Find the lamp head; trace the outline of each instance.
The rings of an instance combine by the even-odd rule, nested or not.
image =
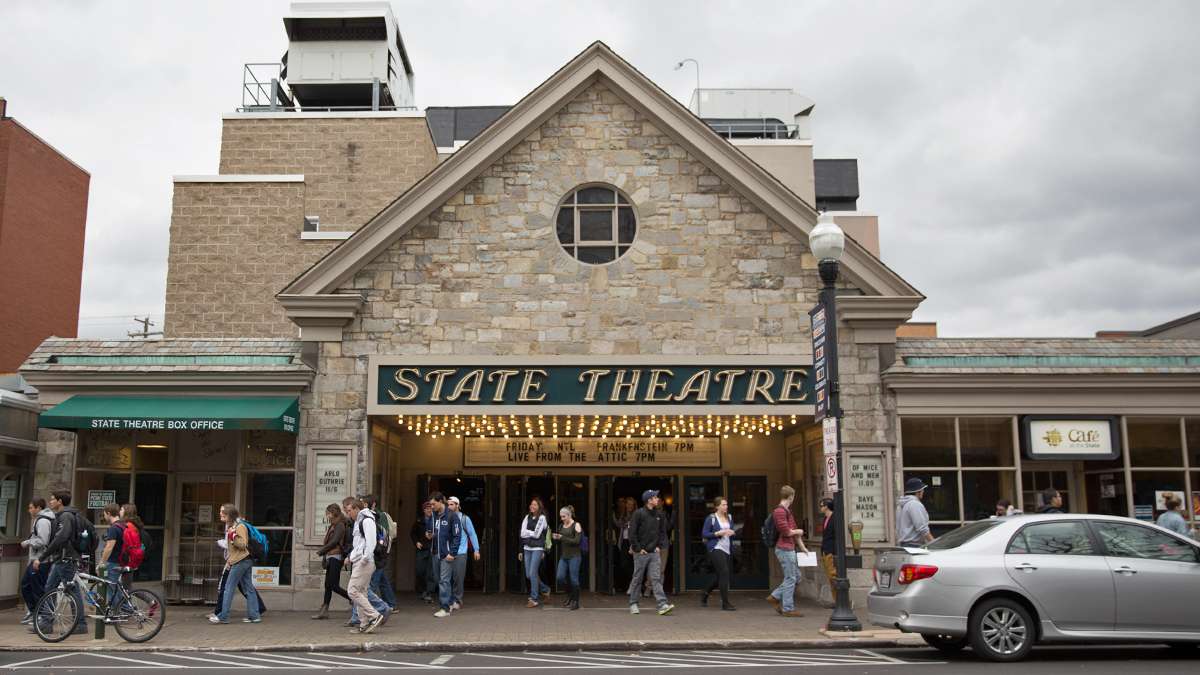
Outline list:
[[[684,62],[680,61],[674,66],[674,70],[678,70],[682,68],[684,66]]]
[[[819,262],[831,261],[836,262],[840,259],[845,247],[845,235],[841,228],[834,222],[833,216],[825,213],[819,215],[817,226],[809,233],[809,248]]]

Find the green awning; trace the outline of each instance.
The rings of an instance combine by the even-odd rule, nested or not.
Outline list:
[[[172,430],[193,431],[269,429],[296,433],[299,413],[298,399],[294,397],[145,397],[88,396],[74,396],[40,415],[39,427],[64,430]]]

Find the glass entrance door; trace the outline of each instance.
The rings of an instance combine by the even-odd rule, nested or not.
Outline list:
[[[498,574],[499,550],[495,524],[499,517],[499,481],[497,476],[475,476],[453,475],[433,476],[423,475],[418,477],[419,501],[423,503],[432,492],[440,491],[447,499],[452,496],[458,497],[462,513],[469,516],[480,543],[481,559],[477,562],[472,555],[468,555],[464,588],[492,593],[498,590],[499,579]]]
[[[684,531],[685,535],[677,538],[681,543],[678,548],[685,557],[685,590],[700,590],[706,588],[715,575],[707,561],[707,547],[701,535],[705,521],[713,510],[713,500],[722,493],[722,480],[718,477],[686,477],[684,481]]]
[[[223,536],[224,529],[219,518],[221,504],[233,502],[234,476],[210,476],[184,475],[179,478],[179,499],[177,506],[179,529],[179,548],[177,567],[179,582],[179,601],[214,602],[217,586],[225,563],[223,552],[215,543]]]
[[[507,534],[506,586],[509,592],[518,593],[528,593],[528,583],[525,577],[524,564],[517,556],[522,553],[523,549],[519,534],[522,521],[529,513],[529,504],[535,498],[541,500],[547,519],[547,525],[552,527],[557,520],[556,480],[551,476],[506,476],[506,504],[507,522],[503,524]],[[550,556],[544,557],[540,573],[542,581],[548,584],[552,581],[554,569],[553,548]]]
[[[574,517],[582,526],[585,534],[589,537],[589,547],[593,538],[588,528],[591,506],[591,498],[588,479],[586,476],[559,476],[557,480],[557,489],[556,502],[560,507],[571,506],[574,510]],[[549,570],[547,582],[554,586],[556,592],[567,592],[567,587],[558,585],[555,576],[560,551],[557,542],[552,551],[552,557],[555,562],[555,567]],[[582,561],[579,575],[581,586],[587,589],[589,576],[589,554],[582,554]],[[557,509],[552,514],[548,514],[549,525],[556,530],[561,524]]]
[[[730,513],[734,522],[734,528],[740,536],[732,541],[732,561],[733,573],[731,584],[734,589],[761,589],[769,587],[769,549],[762,543],[760,526],[768,513],[767,480],[765,476],[733,476],[728,478]]]

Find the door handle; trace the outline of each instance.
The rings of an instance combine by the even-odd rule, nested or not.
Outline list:
[[[1137,574],[1137,570],[1134,569],[1127,566],[1122,566],[1113,571],[1118,574],[1129,575]]]
[[[1020,563],[1015,565],[1014,564],[1014,569],[1025,571],[1033,571],[1037,569],[1037,567],[1031,564],[1027,563]]]

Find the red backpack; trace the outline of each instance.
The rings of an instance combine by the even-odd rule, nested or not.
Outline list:
[[[131,523],[125,523],[122,529],[122,547],[119,559],[120,565],[136,570],[143,563],[145,556],[145,549],[139,529]]]

